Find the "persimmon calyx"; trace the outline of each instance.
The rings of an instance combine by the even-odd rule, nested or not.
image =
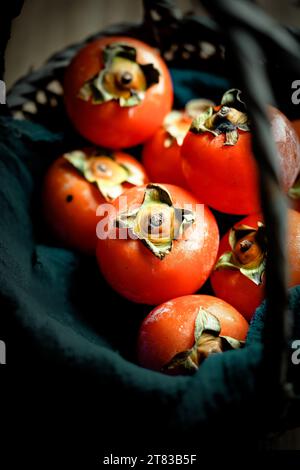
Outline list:
[[[237,349],[243,346],[245,342],[226,336],[220,335],[221,329],[221,324],[217,317],[202,307],[200,307],[196,319],[195,324],[194,337],[195,341],[193,347],[185,351],[179,353],[174,356],[169,363],[164,366],[162,370],[165,372],[170,371],[181,371],[187,373],[194,373],[208,356],[213,354],[220,353],[230,350]]]
[[[232,228],[229,234],[229,242],[231,249],[231,251],[224,252],[218,260],[214,268],[215,270],[232,269],[237,269],[246,277],[257,285],[263,284],[263,276],[266,268],[267,248],[267,243],[264,224],[258,221],[257,228],[244,225],[241,225],[235,228]]]
[[[181,146],[185,137],[188,132],[193,118],[195,118],[199,113],[203,113],[205,111],[211,106],[215,105],[212,101],[205,99],[194,99],[189,101],[185,106],[184,111],[172,111],[168,114],[164,120],[163,125],[167,135],[164,142],[164,146],[167,148],[171,146],[175,141],[179,147]]]
[[[237,144],[239,137],[239,130],[246,132],[250,132],[250,125],[245,104],[241,98],[241,91],[237,89],[229,89],[223,96],[221,102],[221,106],[215,107],[210,106],[207,110],[197,116],[193,121],[190,129],[192,133],[200,134],[205,132],[209,132],[216,136],[221,134],[225,134],[225,138],[224,145],[228,145],[231,146]]]
[[[127,166],[120,164],[114,159],[113,155],[109,155],[99,150],[95,149],[88,154],[81,150],[77,150],[64,154],[64,158],[89,182],[95,184],[104,198],[108,201],[111,201],[123,193],[123,188],[122,184],[126,182],[137,186],[143,184],[139,176],[134,174]]]
[[[129,107],[138,105],[144,99],[145,91],[154,84],[159,83],[159,71],[151,64],[139,64],[137,61],[137,52],[135,48],[126,44],[120,43],[114,43],[106,46],[103,51],[103,58],[104,68],[94,76],[83,84],[78,93],[78,97],[85,101],[91,101],[92,104],[101,104],[108,101],[117,100],[121,107]]]
[[[117,228],[126,228],[137,238],[157,257],[161,260],[172,251],[173,241],[181,237],[186,228],[195,222],[195,216],[193,211],[174,207],[170,193],[162,186],[156,184],[148,184],[145,190],[143,202],[141,206],[130,212],[119,215],[116,221]]]
[[[177,111],[171,111],[164,120],[163,125],[164,129],[166,133],[166,137],[164,141],[164,147],[168,148],[172,146],[176,142],[178,146],[181,146],[186,135],[189,129],[191,122],[190,118],[183,112]]]

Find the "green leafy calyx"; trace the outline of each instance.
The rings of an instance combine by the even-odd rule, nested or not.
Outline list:
[[[96,149],[90,149],[87,151],[77,150],[64,154],[64,158],[89,182],[95,184],[103,196],[107,201],[111,201],[123,193],[124,189],[122,185],[126,182],[136,186],[142,185],[143,181],[139,173],[136,174],[133,169],[123,164],[118,163],[112,154],[105,153],[104,151]]]
[[[156,257],[162,260],[171,252],[173,246],[173,242],[181,237],[183,233],[194,221],[195,217],[193,212],[182,208],[174,207],[171,195],[163,186],[156,184],[148,184],[145,190],[143,202],[141,206],[130,212],[124,213],[119,215],[116,221],[117,227],[128,229],[134,237],[138,238]]]
[[[85,82],[79,91],[78,97],[84,101],[88,101],[96,105],[112,100],[117,100],[121,107],[129,107],[138,105],[144,98],[146,90],[159,81],[159,71],[151,64],[139,64],[137,61],[137,54],[135,48],[126,44],[120,43],[113,43],[106,46],[102,53],[104,68],[92,78]]]

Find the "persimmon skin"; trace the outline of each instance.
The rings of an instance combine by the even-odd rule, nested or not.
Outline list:
[[[185,138],[181,150],[183,171],[188,185],[193,193],[206,204],[222,212],[240,215],[252,214],[260,211],[260,202],[258,178],[258,169],[251,148],[251,132],[239,131],[239,138],[237,143],[232,146],[223,145],[225,140],[224,134],[214,137],[211,133],[195,134],[190,131]],[[271,106],[269,110],[273,134],[278,150],[282,189],[287,192],[294,182],[300,169],[300,145],[296,133],[291,124],[283,114]]]
[[[165,147],[165,142],[168,136],[166,131],[162,126],[144,145],[142,156],[142,161],[151,181],[159,183],[165,183],[172,184],[186,188],[188,187],[182,170],[181,153],[181,146],[177,144],[175,138],[170,147]]]
[[[96,253],[100,269],[108,282],[116,291],[131,301],[152,305],[156,305],[177,296],[194,293],[202,286],[208,277],[215,262],[218,249],[219,239],[218,228],[214,217],[210,210],[204,206],[203,213],[199,216],[201,220],[198,225],[194,224],[185,231],[181,239],[174,240],[172,250],[162,261],[154,255],[140,240],[132,239],[107,238],[98,240]],[[184,189],[171,185],[161,185],[170,192],[174,206],[183,208],[185,204],[190,204],[194,211],[199,201]],[[137,187],[126,191],[127,203],[126,211],[130,211],[134,207],[139,207],[142,203],[144,195],[145,187]],[[119,198],[114,201],[114,206],[118,208]],[[190,235],[194,235],[192,240]]]
[[[289,287],[293,287],[300,284],[300,213],[294,210],[290,209],[288,211],[288,230],[287,245],[289,268],[289,279],[288,283]]]
[[[166,65],[157,52],[146,44],[133,38],[112,36],[98,39],[89,44],[79,51],[66,70],[64,82],[64,91],[66,110],[73,124],[79,133],[92,142],[107,148],[118,149],[134,146],[143,142],[151,136],[158,128],[166,115],[170,112],[173,101],[173,89],[170,75]],[[144,99],[139,105],[128,107],[121,107],[115,99],[96,105],[78,98],[78,93],[83,84],[97,74],[103,68],[102,53],[105,46],[114,42],[122,42],[137,49],[137,61],[142,64],[153,64],[160,72],[159,83],[153,85],[146,90]]]
[[[295,211],[300,212],[300,199],[295,199],[289,198],[288,204],[289,202],[289,207],[290,207],[295,210]]]
[[[224,269],[222,270],[214,270],[210,277],[211,284],[216,295],[232,305],[249,321],[250,321],[256,309],[264,299],[265,295],[265,275],[262,282],[259,286],[255,284],[236,269]],[[287,246],[287,252],[289,268],[289,277],[288,286],[292,287],[300,283],[300,214],[294,210],[288,208],[288,223]],[[253,214],[234,225],[247,225],[257,227],[257,221],[263,222],[263,216],[260,214]],[[229,231],[221,239],[217,260],[225,251],[232,251],[228,241]]]
[[[299,212],[300,212],[300,198],[296,199],[290,197],[289,200],[289,206],[293,209]],[[300,139],[300,119],[297,120],[293,121],[292,122],[293,128],[294,128],[299,139]]]
[[[298,119],[293,121],[292,120],[292,125],[295,130],[298,137],[300,140],[300,119]]]
[[[225,139],[224,135],[214,136],[208,132],[201,135],[194,134],[190,131],[185,139],[181,150],[183,170],[188,185],[193,193],[201,200],[212,207],[222,212],[238,214],[246,214],[254,211],[258,211],[260,206],[259,196],[257,188],[257,168],[250,151],[251,141],[250,133],[241,132],[237,144],[233,146],[223,146]]]
[[[164,365],[168,364],[175,355],[191,348],[194,343],[194,335],[195,321],[200,307],[201,307],[217,317],[221,324],[221,335],[232,337],[239,340],[245,341],[249,325],[240,313],[230,305],[222,300],[212,296],[204,295],[187,295],[170,300],[160,305],[150,312],[143,322],[139,331],[137,353],[138,351],[138,361],[143,367],[160,371]]]
[[[95,253],[97,239],[96,234],[96,228],[99,218],[96,214],[96,210],[100,204],[106,203],[105,199],[95,185],[89,182],[61,155],[50,167],[45,177],[42,197],[43,203],[43,210],[45,219],[54,236],[65,246],[82,252],[91,255]],[[147,182],[148,180],[143,168],[134,158],[127,154],[122,152],[115,152],[114,156],[117,163],[134,166],[135,171],[139,172],[144,181]],[[124,190],[133,187],[128,183],[123,183]]]

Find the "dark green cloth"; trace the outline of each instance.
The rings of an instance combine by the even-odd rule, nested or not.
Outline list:
[[[276,419],[278,402],[265,398],[270,391],[264,381],[261,340],[263,331],[264,307],[259,309],[252,323],[247,347],[243,350],[210,357],[194,377],[170,377],[144,369],[135,364],[135,343],[139,324],[148,311],[149,307],[133,305],[116,295],[101,278],[95,260],[56,246],[49,236],[43,222],[40,204],[40,193],[43,175],[48,164],[66,145],[62,134],[53,134],[40,126],[7,118],[0,118],[0,221],[1,231],[0,286],[2,301],[0,324],[1,338],[7,342],[7,368],[20,371],[26,364],[26,382],[22,384],[22,394],[31,402],[44,396],[44,407],[40,410],[44,420],[49,410],[48,393],[51,397],[50,405],[56,398],[61,406],[60,417],[64,427],[74,421],[85,423],[79,434],[82,438],[89,433],[95,438],[98,434],[87,426],[88,419],[99,423],[112,447],[125,433],[130,423],[133,439],[148,435],[150,429],[156,429],[151,442],[168,443],[180,438],[182,444],[199,443],[199,439],[225,439],[236,433],[244,444],[249,441],[244,437],[259,421],[259,428],[251,438],[256,439],[261,431],[268,427],[270,414]],[[292,306],[298,315],[297,332],[299,336],[300,291],[295,289],[292,296]]]

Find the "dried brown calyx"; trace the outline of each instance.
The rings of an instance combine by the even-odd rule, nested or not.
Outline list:
[[[143,242],[146,247],[157,257],[162,260],[165,256],[171,252],[174,240],[179,238],[187,227],[191,225],[195,219],[194,213],[192,211],[174,207],[171,195],[163,186],[156,184],[148,184],[145,190],[143,203],[140,207],[130,212],[124,213],[119,215],[116,221],[117,227],[126,228],[136,237]]]
[[[94,104],[100,104],[112,100],[117,100],[122,107],[128,107],[137,105],[143,100],[146,90],[154,84],[158,83],[159,79],[159,71],[151,64],[139,64],[137,61],[137,53],[135,48],[126,44],[120,43],[113,43],[106,46],[103,52],[103,59],[104,67],[100,72],[85,83],[80,89],[78,97],[86,101],[90,101]]]
[[[224,145],[235,145],[239,138],[239,130],[246,132],[250,132],[250,124],[245,105],[241,98],[241,91],[237,89],[230,89],[223,95],[220,107],[210,107],[205,111],[197,116],[194,120],[191,127],[191,131],[198,134],[206,132],[211,132],[215,137],[221,134],[225,134],[225,138]]]
[[[257,227],[252,227],[244,225],[231,229],[229,236],[229,243],[232,250],[223,253],[217,262],[214,269],[216,270],[229,269],[237,269],[245,276],[257,285],[260,285],[263,281],[263,275],[266,268],[267,246],[267,242],[264,223],[258,222]]]
[[[221,324],[217,317],[204,308],[200,307],[195,323],[194,337],[195,341],[193,347],[185,351],[179,353],[174,356],[169,363],[164,366],[162,370],[164,372],[189,373],[194,373],[208,356],[213,354],[220,353],[230,350],[237,349],[243,346],[245,342],[226,336],[220,335],[221,329]]]

